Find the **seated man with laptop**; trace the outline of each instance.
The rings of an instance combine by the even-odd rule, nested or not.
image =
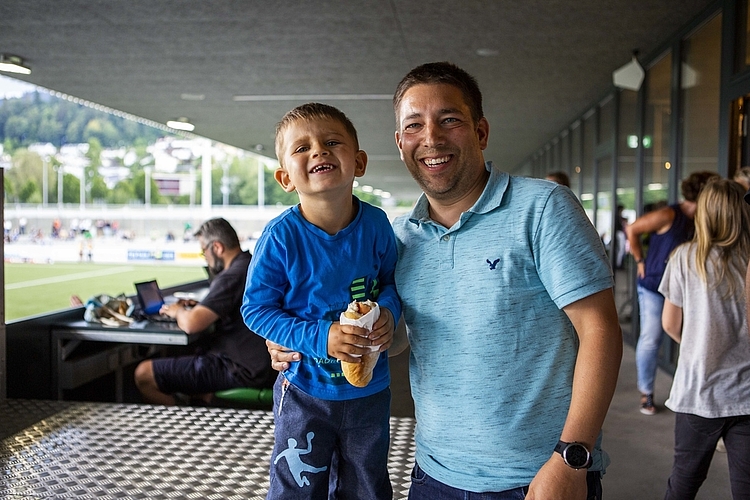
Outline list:
[[[276,372],[271,368],[270,359],[264,340],[246,327],[240,313],[240,308],[247,272],[251,257],[250,253],[241,249],[238,237],[233,227],[223,217],[205,221],[195,233],[207,263],[215,274],[206,296],[199,302],[181,300],[176,303],[163,305],[159,312],[175,319],[179,327],[189,335],[204,331],[214,323],[214,329],[205,342],[201,339],[199,351],[192,355],[144,360],[135,369],[135,382],[145,401],[152,404],[175,405],[177,393],[210,402],[213,392],[239,387],[271,388],[276,378]]]

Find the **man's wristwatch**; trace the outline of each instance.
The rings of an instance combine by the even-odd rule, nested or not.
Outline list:
[[[568,443],[560,440],[555,447],[554,451],[560,453],[563,459],[565,464],[574,469],[588,469],[592,464],[592,458],[590,453],[586,447],[582,444],[577,442],[572,442]]]

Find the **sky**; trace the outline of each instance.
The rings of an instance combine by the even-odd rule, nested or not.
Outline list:
[[[0,99],[18,97],[27,92],[34,91],[35,86],[19,80],[0,75]]]

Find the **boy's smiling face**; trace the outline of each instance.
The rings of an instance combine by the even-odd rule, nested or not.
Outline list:
[[[367,161],[365,152],[357,149],[355,140],[347,131],[345,126],[337,120],[325,118],[326,119],[301,119],[291,123],[283,131],[281,145],[280,166],[275,173],[275,178],[285,191],[290,192],[296,190],[301,198],[323,194],[334,194],[338,192],[350,195],[354,178],[364,175]]]

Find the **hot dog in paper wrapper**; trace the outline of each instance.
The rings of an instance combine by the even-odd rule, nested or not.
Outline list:
[[[372,378],[374,369],[380,356],[379,346],[370,346],[371,352],[362,356],[362,361],[359,363],[352,363],[341,361],[342,369],[345,377],[349,383],[356,387],[364,387],[368,385]],[[380,310],[377,303],[368,300],[363,302],[354,301],[350,303],[346,311],[341,314],[340,319],[340,324],[354,325],[365,329],[371,331],[380,314]]]

